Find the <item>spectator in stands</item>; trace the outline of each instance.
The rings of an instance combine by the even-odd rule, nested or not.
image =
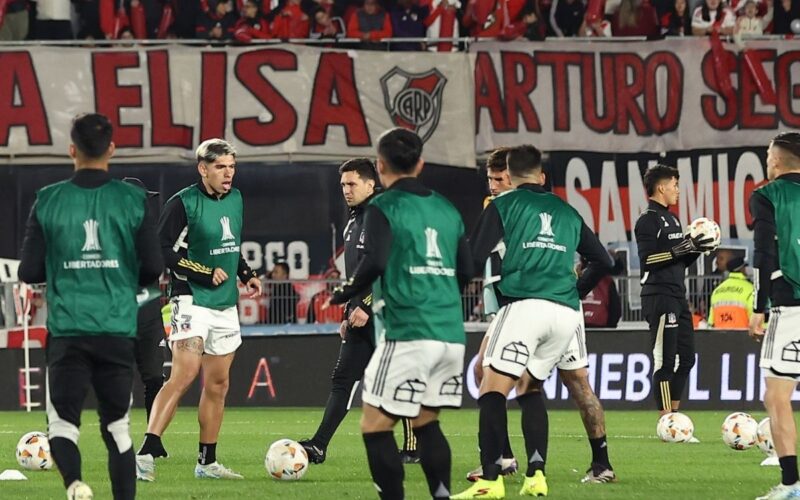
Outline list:
[[[296,311],[299,298],[291,282],[288,282],[289,278],[289,266],[284,262],[280,262],[275,264],[269,277],[271,280],[278,281],[278,283],[271,283],[270,292],[270,297],[268,311],[268,323],[273,324],[283,324],[294,323],[296,320]]]
[[[380,49],[380,45],[371,42],[392,37],[392,26],[390,17],[379,4],[377,0],[365,0],[363,8],[356,10],[348,22],[347,31],[348,38],[357,38],[367,43],[361,44],[360,48],[365,49]]]
[[[324,279],[329,280],[324,289],[313,296],[308,311],[308,323],[341,323],[344,318],[345,305],[332,305],[328,304],[333,292],[334,288],[340,284],[341,274],[337,269],[330,269],[324,274]]]
[[[770,5],[768,15],[764,17],[758,15],[759,11],[758,3],[754,0],[747,0],[742,9],[743,14],[737,18],[735,30],[735,34],[745,36],[758,36],[763,34],[766,27],[771,21],[773,13],[771,3]]]
[[[675,0],[672,8],[661,17],[661,30],[663,35],[668,36],[688,36],[692,35],[692,20],[687,2],[687,0]]]
[[[271,36],[268,23],[261,13],[257,0],[246,0],[244,4],[242,16],[235,25],[234,32],[234,36],[237,41],[246,43],[256,39],[269,39]]]
[[[336,39],[344,37],[346,33],[346,29],[344,20],[338,16],[331,17],[330,12],[319,6],[315,11],[313,17],[314,21],[310,36],[312,39],[327,38],[331,38]]]
[[[772,34],[778,34],[783,35],[792,34],[791,26],[791,22],[796,19],[800,19],[800,0],[774,0],[774,9],[772,29]]]
[[[397,0],[397,2],[390,12],[390,16],[392,28],[392,36],[396,38],[421,38],[425,37],[428,21],[429,11],[427,7],[421,7],[417,0]],[[424,50],[424,44],[421,42],[411,42],[407,43],[392,43],[391,50],[406,51]]]
[[[695,9],[692,19],[692,33],[696,36],[705,36],[711,34],[715,26],[717,25],[720,35],[732,35],[735,25],[735,16],[731,10],[720,0],[704,0],[702,4]]]
[[[6,0],[5,8],[5,12],[0,12],[0,41],[20,41],[27,38],[29,30],[29,15],[28,11],[29,5],[29,0]]]
[[[420,4],[427,7],[430,12],[426,36],[430,38],[452,38],[459,36],[458,10],[461,6],[460,0],[421,0]],[[456,44],[449,42],[443,42],[435,44],[428,45],[428,50],[443,52],[454,51],[458,49]]]
[[[541,11],[538,0],[527,0],[521,14],[521,19],[517,22],[512,24],[507,30],[504,37],[510,40],[516,39],[521,37],[531,41],[540,41],[545,39],[547,28],[543,20]]]
[[[753,306],[754,285],[748,279],[746,274],[747,262],[741,257],[734,257],[726,264],[730,275],[711,293],[708,324],[714,328],[735,329],[744,329],[748,328]]]
[[[583,21],[586,7],[583,0],[554,0],[550,12],[550,24],[557,37],[573,37],[578,35]]]
[[[616,328],[621,317],[622,313],[622,309],[620,297],[615,283],[611,275],[605,275],[598,283],[581,301],[584,317],[584,322],[586,327],[604,328]],[[588,263],[584,258],[582,258],[576,270],[579,277],[582,274]],[[615,269],[619,269],[622,264],[619,260],[615,259]]]
[[[301,6],[301,0],[287,0],[283,7],[279,7],[280,10],[273,20],[272,29],[272,33],[275,38],[285,39],[296,38],[309,38],[311,24],[309,15],[305,12]]]
[[[655,9],[648,2],[640,0],[622,0],[619,7],[612,16],[611,21],[611,29],[612,35],[616,37],[633,36],[644,36],[650,38],[654,38],[660,35],[660,29]]]
[[[481,37],[497,37],[508,38],[510,26],[520,21],[526,0],[469,0],[463,18],[464,27],[469,29],[472,36]]]
[[[63,0],[37,0],[36,22],[34,28],[36,38],[40,40],[70,40],[74,38],[72,29],[71,16],[71,4]]]
[[[80,40],[95,40],[105,38],[100,28],[99,21],[99,0],[73,0],[73,3],[77,17],[77,31],[76,38]]]
[[[238,18],[234,10],[234,5],[233,0],[217,0],[217,3],[209,2],[209,9],[201,14],[198,21],[196,31],[196,37],[199,39],[207,39],[217,41],[228,40],[233,38],[234,28],[238,20]]]

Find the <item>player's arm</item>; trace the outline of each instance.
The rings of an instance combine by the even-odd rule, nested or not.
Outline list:
[[[369,204],[364,211],[365,250],[350,280],[342,287],[334,291],[331,301],[332,304],[343,304],[365,290],[369,289],[374,281],[383,274],[387,264],[393,240],[391,226],[383,213],[376,207]]]
[[[165,265],[173,272],[186,278],[191,281],[204,286],[210,287],[214,286],[213,279],[213,269],[200,263],[192,261],[182,256],[179,251],[186,243],[186,231],[188,227],[188,220],[184,205],[179,197],[174,197],[166,204],[162,213],[158,228],[161,250]]]
[[[493,203],[489,203],[480,216],[476,226],[471,234],[469,238],[469,249],[471,253],[471,270],[473,273],[482,271],[489,256],[492,251],[504,237],[504,230],[501,217],[496,207]]]
[[[251,269],[242,255],[240,255],[237,271],[237,275],[242,283],[246,283],[252,278],[258,277],[257,276],[256,272]]]
[[[666,267],[682,260],[691,253],[698,253],[704,251],[704,244],[710,243],[711,239],[692,238],[688,236],[667,251],[658,247],[658,238],[661,228],[657,215],[651,212],[647,212],[638,219],[634,230],[642,272],[647,272]]]
[[[164,265],[164,261],[161,250],[157,228],[157,213],[154,209],[155,207],[145,199],[144,204],[145,210],[142,222],[137,232],[135,243],[137,255],[140,263],[139,274],[139,286],[148,286],[157,280],[163,271]]]
[[[775,240],[776,230],[774,208],[770,201],[758,192],[754,192],[750,199],[750,212],[754,221],[754,253],[753,257],[754,285],[754,297],[753,312],[762,314],[767,309],[771,288],[771,277],[777,266],[777,260]]]
[[[46,281],[46,271],[45,260],[46,248],[44,234],[36,214],[37,203],[35,202],[31,209],[26,225],[25,232],[21,254],[21,261],[18,271],[18,278],[22,281],[28,283],[41,283]]]
[[[586,259],[588,264],[581,276],[577,281],[576,285],[580,297],[583,298],[592,290],[603,277],[611,273],[615,264],[614,260],[604,247],[595,233],[582,221],[580,239],[577,249],[578,253]]]

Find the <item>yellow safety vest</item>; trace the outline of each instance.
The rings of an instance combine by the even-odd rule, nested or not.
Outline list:
[[[731,272],[728,277],[713,291],[710,300],[709,325],[721,329],[737,329],[748,328],[750,315],[752,314],[754,286],[743,273]]]

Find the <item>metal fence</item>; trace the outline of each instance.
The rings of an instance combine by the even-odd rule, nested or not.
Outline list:
[[[264,292],[261,297],[250,298],[245,295],[247,291],[240,285],[242,293],[239,303],[240,319],[243,325],[265,324],[270,325],[340,323],[344,318],[344,307],[327,304],[332,291],[342,281],[320,280],[263,280]],[[643,321],[640,296],[641,287],[638,276],[619,276],[613,278],[621,300],[621,323],[638,323]],[[711,291],[724,279],[722,275],[709,276],[690,276],[686,278],[687,296],[692,311],[702,317],[706,316]],[[467,286],[462,294],[463,318],[465,322],[486,322],[483,305],[483,281],[477,278]],[[13,283],[2,283],[0,287],[0,324],[6,328],[14,327],[19,325],[14,306]],[[31,325],[43,324],[46,317],[46,306],[43,287],[36,287],[34,292]],[[166,283],[161,287],[166,291]]]

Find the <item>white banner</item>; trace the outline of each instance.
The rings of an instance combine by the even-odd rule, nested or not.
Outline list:
[[[475,99],[477,126],[476,149],[479,153],[500,145],[532,143],[547,151],[584,151],[612,153],[659,152],[766,145],[779,131],[800,129],[800,46],[792,40],[746,42],[747,58],[739,46],[725,43],[715,55],[708,38],[689,38],[680,40],[629,42],[581,42],[561,40],[542,43],[475,43],[470,49],[475,55]]]
[[[70,120],[80,112],[101,112],[114,122],[118,158],[142,159],[148,156],[167,158],[191,157],[194,146],[207,137],[225,137],[236,145],[242,158],[261,159],[277,156],[299,159],[373,156],[377,137],[387,129],[398,125],[414,129],[425,141],[424,158],[430,162],[474,167],[474,109],[471,104],[473,76],[468,54],[402,53],[333,50],[290,45],[262,48],[201,49],[186,47],[117,49],[59,48],[53,47],[9,48],[0,52],[0,156],[66,157]]]

